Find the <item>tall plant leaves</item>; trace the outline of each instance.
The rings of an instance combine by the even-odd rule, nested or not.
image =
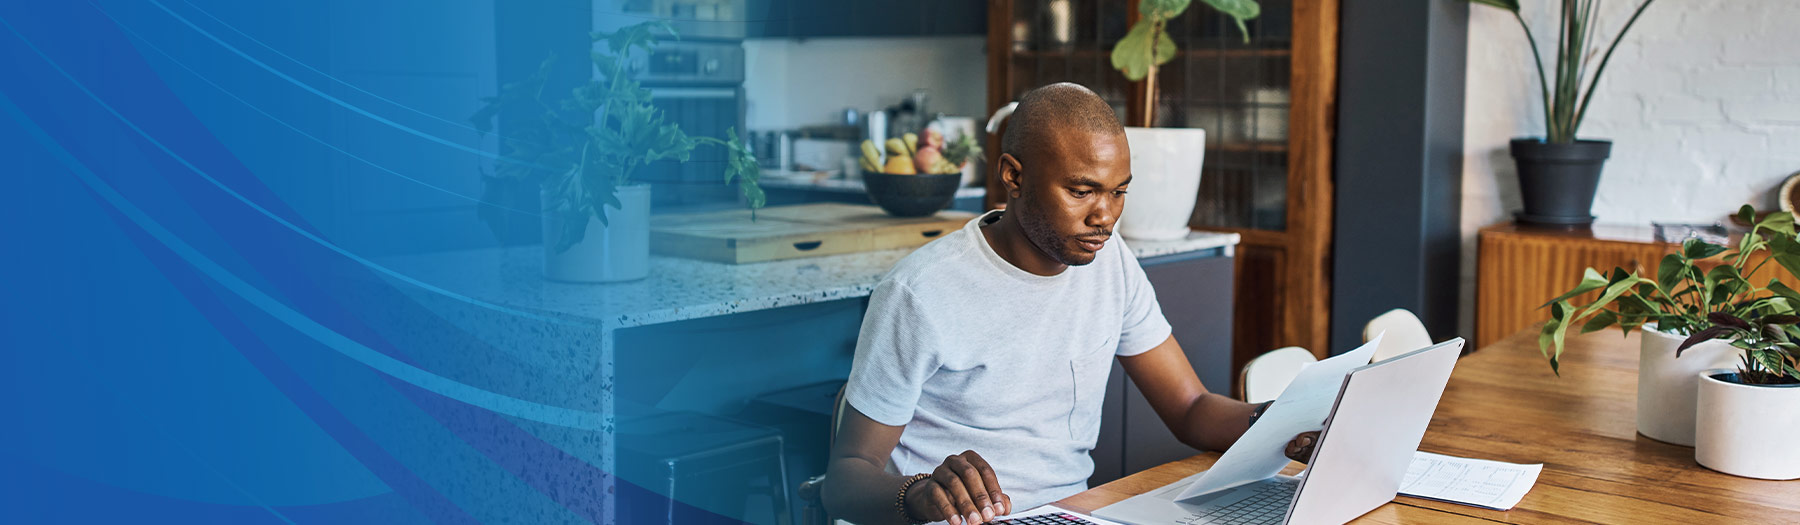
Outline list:
[[[1589,104],[1613,53],[1642,13],[1653,0],[1644,0],[1619,31],[1588,77],[1589,62],[1599,49],[1590,45],[1597,31],[1595,0],[1580,1],[1564,0],[1561,4],[1555,51],[1555,90],[1551,89],[1539,48],[1529,26],[1521,15],[1519,0],[1468,0],[1473,3],[1495,7],[1512,13],[1524,31],[1538,67],[1546,121],[1546,138],[1553,143],[1569,143],[1574,141]],[[1584,90],[1581,84],[1584,78],[1589,82]]]
[[[1111,66],[1125,75],[1128,80],[1135,82],[1145,79],[1154,68],[1172,60],[1178,51],[1176,44],[1163,29],[1167,21],[1181,15],[1189,6],[1192,0],[1141,0],[1139,4],[1140,18],[1114,47],[1110,54]],[[1260,16],[1260,4],[1255,0],[1201,0],[1214,9],[1233,18],[1245,42],[1250,41],[1245,21]]]
[[[1173,59],[1177,49],[1172,39],[1168,37],[1166,31],[1161,31],[1161,22],[1151,22],[1147,18],[1133,26],[1127,34],[1115,45],[1110,58],[1112,67],[1120,71],[1131,81],[1141,81],[1148,75],[1153,65],[1159,66]],[[1153,38],[1152,32],[1157,38]]]
[[[1260,6],[1255,0],[1202,0],[1215,9],[1232,17],[1238,29],[1246,42],[1248,41],[1248,32],[1246,24],[1246,20],[1257,18],[1260,14]]]

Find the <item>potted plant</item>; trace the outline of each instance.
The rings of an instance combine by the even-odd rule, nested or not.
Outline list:
[[[1791,309],[1768,308],[1749,318],[1737,318],[1719,314],[1714,327],[1696,334],[1683,343],[1684,347],[1714,338],[1729,340],[1732,346],[1741,350],[1739,366],[1735,369],[1713,369],[1698,374],[1695,459],[1702,465],[1724,473],[1753,478],[1784,480],[1800,478],[1800,450],[1786,437],[1800,434],[1800,343],[1799,316],[1793,315]],[[1783,298],[1792,302],[1800,302],[1800,295]]]
[[[650,185],[632,179],[637,170],[660,160],[687,161],[693,149],[702,144],[724,148],[729,153],[722,174],[725,184],[736,182],[743,198],[753,210],[764,206],[766,196],[757,184],[760,172],[752,152],[730,127],[725,139],[686,135],[677,124],[665,122],[663,111],[652,105],[651,93],[629,77],[624,64],[634,50],[649,52],[662,34],[679,37],[666,22],[655,21],[590,35],[595,43],[604,39],[610,54],[595,52],[589,57],[599,76],[552,100],[545,93],[556,56],[547,57],[537,72],[522,81],[504,84],[497,96],[483,98],[484,106],[470,118],[484,134],[504,114],[510,125],[493,175],[485,175],[484,203],[518,202],[506,194],[518,186],[508,180],[535,181],[541,198],[545,277],[555,280],[578,282],[606,282],[638,279],[648,275]],[[497,229],[501,210],[491,205],[482,207],[484,221]]]
[[[1156,74],[1159,67],[1173,59],[1179,53],[1176,44],[1165,30],[1167,22],[1185,12],[1191,0],[1141,0],[1139,7],[1140,18],[1111,51],[1111,65],[1132,81],[1144,81],[1145,91],[1142,127],[1126,127],[1132,158],[1134,196],[1115,227],[1128,239],[1167,240],[1185,236],[1197,197],[1205,146],[1205,131],[1198,129],[1152,128],[1158,95]],[[1260,15],[1260,5],[1254,0],[1202,0],[1207,4],[1235,19],[1240,32],[1248,41],[1248,31],[1244,21]]]
[[[1521,15],[1519,0],[1468,0],[1510,11],[1519,22],[1530,44],[1539,74],[1540,91],[1544,102],[1545,137],[1518,137],[1510,142],[1510,151],[1517,167],[1524,209],[1515,216],[1522,223],[1559,226],[1584,226],[1593,222],[1591,208],[1605,161],[1610,155],[1611,141],[1578,139],[1577,134],[1608,61],[1627,32],[1653,0],[1645,0],[1637,7],[1597,62],[1593,61],[1599,48],[1591,47],[1599,28],[1595,18],[1599,0],[1563,0],[1559,12],[1558,38],[1554,58],[1554,77],[1547,75],[1536,40]]]
[[[1636,420],[1638,432],[1653,439],[1686,446],[1695,445],[1696,390],[1702,372],[1731,361],[1736,343],[1760,344],[1738,340],[1741,332],[1728,330],[1742,320],[1792,314],[1800,304],[1800,293],[1772,278],[1757,286],[1757,273],[1772,259],[1790,272],[1800,274],[1800,244],[1795,239],[1794,215],[1784,212],[1771,213],[1758,220],[1752,207],[1745,205],[1738,216],[1752,225],[1733,248],[1690,239],[1660,261],[1654,279],[1615,268],[1608,277],[1589,267],[1579,285],[1546,304],[1552,316],[1540,331],[1539,344],[1557,374],[1567,330],[1578,326],[1583,334],[1617,326],[1627,334],[1642,327]],[[1591,303],[1575,306],[1574,299],[1596,291],[1600,295]]]

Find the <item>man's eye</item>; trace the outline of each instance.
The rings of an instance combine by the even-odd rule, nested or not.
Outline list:
[[[1115,196],[1121,196],[1121,197],[1129,193],[1125,190],[1118,190],[1114,192]]]
[[[1072,193],[1075,196],[1079,198],[1084,198],[1091,194],[1092,192],[1088,190],[1073,190]]]

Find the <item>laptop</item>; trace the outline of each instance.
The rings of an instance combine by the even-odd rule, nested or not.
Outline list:
[[[1097,510],[1095,517],[1134,525],[1265,524],[1314,524],[1346,522],[1393,500],[1465,343],[1459,338],[1353,369],[1344,379],[1306,469],[1299,477],[1279,475],[1177,501],[1179,494],[1201,474]]]

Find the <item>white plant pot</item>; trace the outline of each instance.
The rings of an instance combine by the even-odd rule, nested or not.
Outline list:
[[[1641,434],[1655,440],[1683,446],[1695,446],[1695,399],[1699,373],[1704,370],[1725,366],[1735,359],[1737,350],[1722,340],[1713,340],[1698,344],[1682,352],[1680,357],[1676,358],[1676,350],[1685,337],[1660,331],[1653,325],[1645,325],[1642,330],[1637,395],[1636,430]]]
[[[1198,191],[1205,148],[1205,130],[1198,129],[1126,127],[1125,131],[1131,152],[1132,180],[1124,211],[1115,228],[1124,237],[1137,240],[1170,240],[1184,238],[1189,232],[1188,223],[1193,213]]]
[[[544,214],[544,276],[552,280],[570,282],[615,282],[645,278],[649,272],[649,212],[651,200],[651,186],[647,184],[618,186],[616,195],[622,207],[606,206],[608,224],[603,225],[598,218],[590,215],[584,238],[563,252],[556,252],[556,229],[549,214]]]
[[[1698,385],[1698,403],[1695,460],[1703,466],[1732,475],[1773,480],[1790,480],[1800,478],[1800,446],[1796,446],[1793,438],[1800,435],[1800,385],[1763,386],[1738,384],[1711,377],[1716,374],[1736,373],[1735,369],[1714,369],[1695,374]]]

